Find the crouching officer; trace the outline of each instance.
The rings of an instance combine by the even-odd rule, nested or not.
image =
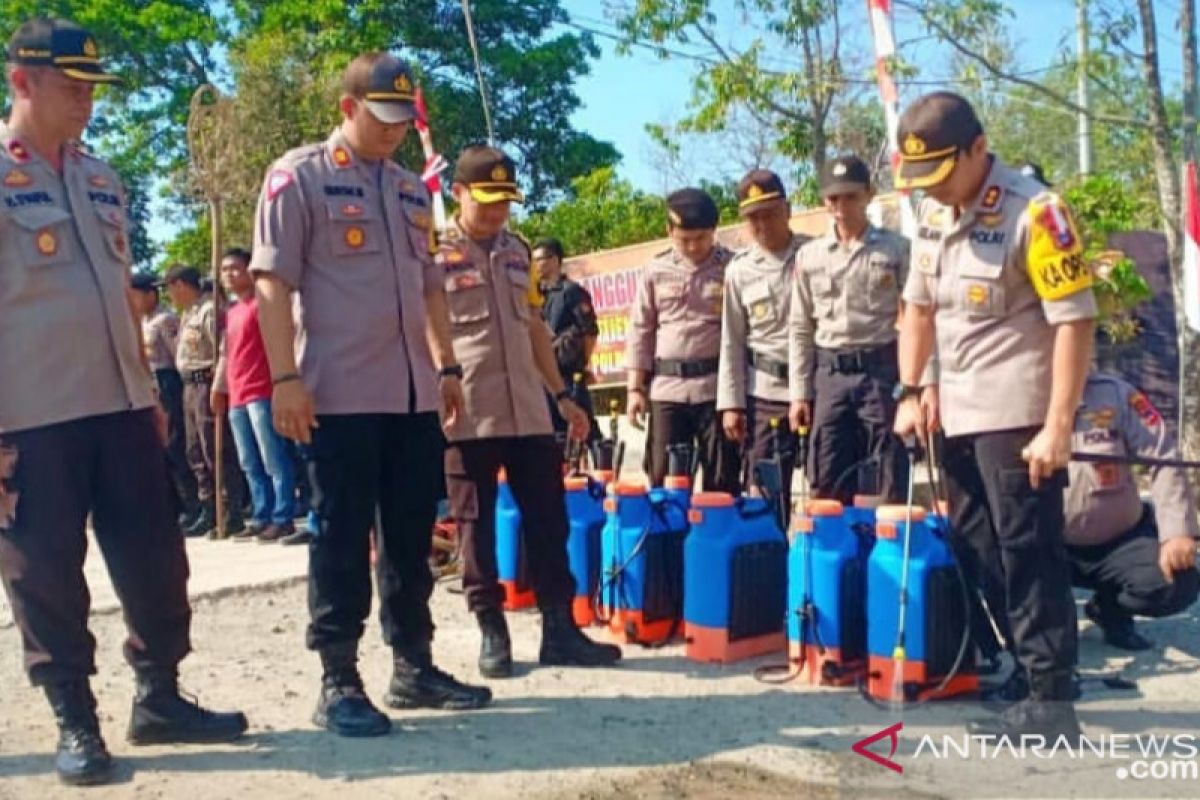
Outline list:
[[[639,274],[635,300],[630,313],[626,353],[628,402],[626,411],[634,427],[642,428],[648,407],[650,420],[645,456],[651,485],[660,486],[668,470],[668,449],[675,445],[686,445],[699,453],[704,490],[738,493],[740,464],[737,444],[725,437],[716,410],[724,272],[732,253],[714,240],[720,212],[712,198],[700,189],[684,188],[667,197],[668,232],[673,247],[657,255]]]
[[[568,567],[566,544],[568,531],[562,475],[562,453],[554,438],[544,394],[549,389],[575,440],[587,436],[588,417],[571,399],[557,368],[549,330],[540,317],[540,295],[530,273],[530,252],[526,243],[505,229],[511,202],[522,202],[512,160],[495,148],[474,145],[463,151],[456,164],[452,190],[461,210],[443,236],[435,259],[445,286],[454,351],[461,364],[465,410],[447,427],[446,482],[453,517],[459,522],[463,556],[463,583],[468,607],[476,615],[482,634],[479,669],[487,677],[509,677],[512,673],[511,641],[502,608],[503,590],[498,581],[495,534],[495,509],[499,468],[504,468],[523,521],[523,542],[543,624],[539,661],[546,665],[609,666],[621,657],[618,647],[593,643],[577,629],[570,608],[576,585]]]
[[[808,480],[816,495],[849,501],[860,491],[894,500],[903,499],[907,477],[907,462],[901,445],[891,430],[895,412],[893,392],[897,382],[897,325],[902,289],[908,272],[909,244],[906,238],[871,225],[865,212],[873,195],[869,168],[862,160],[852,155],[828,160],[820,178],[822,196],[832,221],[829,233],[805,245],[797,255],[790,326],[791,420],[793,427],[812,427]],[[869,465],[876,479],[859,486],[863,467]]]
[[[735,254],[726,269],[717,401],[726,437],[742,445],[743,486],[749,487],[755,480],[754,469],[761,460],[779,458],[783,508],[790,509],[790,491],[796,456],[796,438],[788,423],[788,330],[795,253],[808,238],[790,230],[790,204],[780,176],[766,170],[752,170],[742,179],[737,188],[739,211],[753,244]]]
[[[431,650],[434,627],[428,604],[434,583],[428,562],[442,479],[438,466],[445,446],[438,420],[439,404],[450,421],[461,409],[461,395],[447,330],[441,276],[430,257],[430,200],[420,178],[390,160],[416,118],[413,80],[407,64],[384,52],[357,56],[344,70],[340,125],[325,142],[289,151],[269,170],[259,199],[251,271],[255,274],[261,329],[274,384],[271,412],[279,434],[309,446],[306,458],[319,530],[310,546],[308,647],[319,654],[324,674],[314,723],[342,736],[374,736],[388,733],[391,721],[368,700],[357,665],[359,643],[371,605],[371,530],[375,527],[376,575],[384,640],[393,649],[393,675],[386,701],[395,708],[477,709],[492,699],[488,688],[463,685],[434,665]],[[293,293],[296,301],[298,323],[293,323]]]
[[[1096,306],[1078,234],[1063,201],[994,158],[975,112],[966,100],[950,92],[936,92],[917,99],[900,118],[898,189],[925,189],[926,197],[918,209],[919,231],[912,250],[913,266],[903,295],[907,305],[901,322],[899,406],[894,430],[902,436],[926,434],[918,382],[936,345],[940,370],[941,423],[947,437],[944,458],[953,528],[976,563],[963,564],[969,574],[1001,576],[1016,657],[1030,676],[1030,697],[1006,710],[1001,717],[973,724],[975,733],[997,735],[1036,734],[1078,736],[1079,729],[1072,703],[1077,637],[1069,564],[1063,540],[1063,492],[1075,418],[1090,358]]]
[[[1181,612],[1196,601],[1200,580],[1196,567],[1196,541],[1200,536],[1192,492],[1185,474],[1176,467],[1152,467],[1150,471],[1153,506],[1142,504],[1130,465],[1120,459],[1130,456],[1164,459],[1179,459],[1176,443],[1160,413],[1143,393],[1115,376],[1094,373],[1088,377],[1073,436],[1073,452],[1114,458],[1113,462],[1070,462],[1070,482],[1065,494],[1066,540],[1074,585],[1095,590],[1084,610],[1111,646],[1132,651],[1148,649],[1153,645],[1134,629],[1133,616],[1163,617]]]
[[[589,440],[598,439],[600,435],[590,394],[585,383],[588,364],[596,344],[599,331],[591,296],[584,287],[566,277],[562,265],[564,254],[563,246],[557,239],[547,238],[536,243],[532,249],[533,271],[539,282],[544,301],[542,315],[552,334],[552,343],[560,375],[571,393],[572,400],[583,409],[589,420]],[[551,417],[556,433],[565,438],[567,431],[567,423],[551,400]]]
[[[40,18],[20,25],[8,45],[6,71],[12,107],[8,123],[0,122],[0,428],[0,572],[24,649],[25,665],[31,682],[44,690],[61,731],[54,765],[62,782],[78,785],[103,783],[111,777],[112,759],[102,738],[89,676],[96,672],[93,638],[88,629],[89,595],[84,571],[89,515],[130,632],[123,651],[138,680],[127,737],[134,744],[225,742],[243,734],[248,723],[241,713],[216,714],[179,695],[176,668],[189,650],[188,559],[175,515],[165,460],[163,413],[157,408],[132,305],[125,193],[114,170],[76,147],[92,111],[94,85],[116,80],[104,72],[91,34],[68,21]]]

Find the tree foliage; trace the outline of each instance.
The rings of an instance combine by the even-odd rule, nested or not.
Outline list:
[[[619,179],[612,167],[604,167],[574,181],[570,197],[559,202],[544,212],[533,213],[516,223],[516,228],[532,242],[545,236],[560,239],[569,255],[574,255],[625,246],[661,238],[666,235],[666,207],[664,198],[637,190],[627,181]],[[737,220],[737,204],[734,189],[731,185],[700,182],[700,186],[714,196],[721,214],[721,225]]]

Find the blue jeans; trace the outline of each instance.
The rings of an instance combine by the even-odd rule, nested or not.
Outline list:
[[[291,455],[287,442],[274,431],[270,400],[259,400],[229,410],[229,417],[241,466],[250,487],[254,521],[264,525],[272,523],[279,525],[291,524],[295,514],[295,483]]]

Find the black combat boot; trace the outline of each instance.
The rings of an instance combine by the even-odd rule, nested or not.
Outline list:
[[[1065,736],[1070,744],[1075,745],[1082,734],[1076,715],[1072,699],[1075,694],[1074,678],[1070,672],[1064,675],[1029,675],[1029,697],[1010,706],[994,718],[967,723],[968,732],[975,735],[1003,736],[1013,739],[1023,735],[1042,735],[1049,742],[1054,742],[1060,736]]]
[[[313,719],[316,725],[344,737],[370,737],[386,735],[391,729],[391,720],[372,705],[366,694],[357,667],[357,641],[328,646],[320,651],[323,670],[321,693]]]
[[[402,709],[427,708],[454,710],[467,710],[478,709],[490,703],[492,696],[491,690],[486,687],[471,686],[460,682],[451,675],[437,668],[433,663],[429,644],[408,648],[397,648],[394,654],[394,672],[385,701],[390,707]]]
[[[502,678],[511,677],[513,670],[510,637],[503,610],[496,608],[476,612],[477,619],[482,635],[480,654],[478,663],[479,671],[485,678]]]
[[[190,526],[184,529],[184,535],[189,538],[202,537],[206,536],[216,528],[216,520],[215,511],[211,500],[202,501],[199,513],[196,518],[195,522]]]
[[[60,780],[67,785],[80,786],[103,784],[110,779],[112,771],[112,759],[100,734],[99,725],[95,710],[96,702],[86,680],[46,684],[43,688],[56,718],[60,734],[55,757],[55,767]]]
[[[1115,600],[1095,594],[1085,605],[1085,614],[1101,631],[1105,642],[1115,648],[1133,652],[1143,651],[1153,647],[1153,643],[1137,632],[1132,616],[1120,609]]]
[[[179,743],[199,744],[228,742],[238,738],[248,729],[246,716],[240,712],[213,712],[202,707],[194,700],[180,695],[176,670],[168,668],[138,670],[137,686],[127,738],[132,745]]]
[[[542,610],[543,633],[539,656],[540,663],[544,665],[571,666],[610,666],[621,659],[621,649],[614,645],[594,642],[581,632],[575,623],[570,606],[561,606]]]

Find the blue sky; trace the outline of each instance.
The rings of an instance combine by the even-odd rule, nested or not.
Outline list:
[[[596,37],[603,55],[591,64],[591,73],[576,84],[584,106],[573,116],[577,127],[616,145],[624,156],[618,172],[644,190],[659,192],[663,180],[644,125],[677,119],[684,115],[690,93],[690,78],[698,64],[682,59],[661,60],[645,49],[635,49],[631,55],[618,55],[613,41]],[[1075,37],[1075,0],[1007,0],[1014,13],[1009,29],[1017,36],[1016,64],[1028,70],[1049,66],[1064,56],[1073,57]],[[1163,78],[1169,90],[1181,81],[1181,49],[1179,32],[1175,29],[1179,0],[1155,0]],[[920,42],[909,45],[901,55],[919,66],[922,81],[951,75],[945,47]],[[599,29],[613,29],[612,23],[606,20],[602,0],[564,0],[564,6],[579,24]],[[921,33],[910,15],[899,9],[897,19],[897,40],[902,43],[916,39]],[[865,21],[866,0],[850,0],[841,6],[854,19]],[[753,34],[751,26],[737,25],[730,37],[734,42]],[[931,87],[903,89],[902,102]],[[716,177],[726,171],[715,165],[704,177]],[[785,52],[772,59],[782,65],[788,61]],[[732,8],[732,0],[718,0],[726,8]],[[707,150],[701,158],[716,160]]]

